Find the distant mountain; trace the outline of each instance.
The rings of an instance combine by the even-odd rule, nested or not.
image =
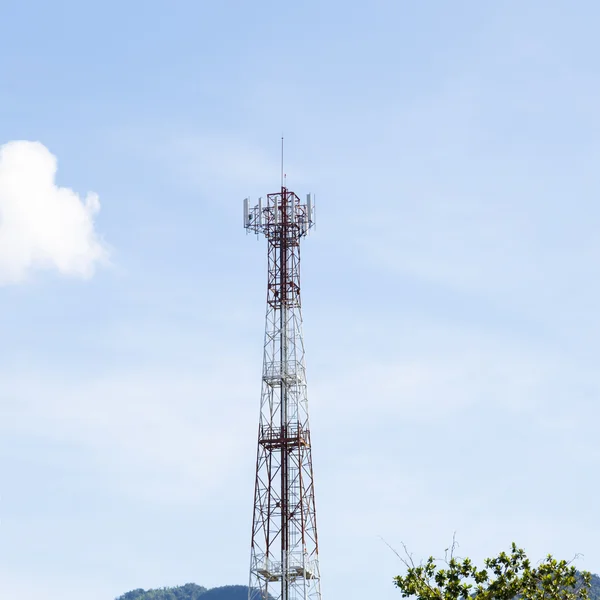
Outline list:
[[[203,596],[201,600],[248,600],[248,587],[239,585],[231,585],[211,589]]]
[[[182,586],[174,588],[164,588],[152,590],[136,589],[121,596],[116,600],[197,600],[208,591],[207,589],[192,583],[189,583]]]
[[[138,589],[128,592],[115,600],[248,600],[248,586],[232,585],[209,589],[192,583],[188,583],[183,586],[148,590]]]

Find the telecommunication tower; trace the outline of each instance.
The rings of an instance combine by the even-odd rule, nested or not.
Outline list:
[[[257,205],[251,206],[248,198],[244,200],[244,226],[247,230],[266,237],[268,244],[268,274],[266,319],[254,505],[252,532],[249,600],[321,600],[318,545],[305,369],[300,293],[300,241],[314,225],[314,205],[310,193],[304,202],[294,193],[287,189],[282,178],[281,190],[258,200]]]

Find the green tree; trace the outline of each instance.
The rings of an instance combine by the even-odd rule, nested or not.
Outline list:
[[[407,568],[406,575],[395,577],[395,584],[400,590],[403,597],[414,597],[418,600],[511,600],[518,598],[525,600],[589,600],[589,590],[591,583],[591,574],[587,572],[578,572],[570,561],[558,560],[549,555],[536,565],[532,565],[525,552],[513,543],[510,552],[501,552],[497,557],[485,559],[483,568],[477,568],[469,558],[460,558],[453,556],[456,545],[454,542],[448,556],[441,560],[431,557],[423,564],[416,565],[410,554],[406,553],[406,558],[400,557]]]

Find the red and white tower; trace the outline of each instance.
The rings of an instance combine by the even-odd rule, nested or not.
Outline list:
[[[266,323],[253,521],[252,532],[249,600],[321,600],[316,517],[302,327],[300,291],[300,241],[314,225],[314,208],[310,194],[304,202],[282,184],[281,191],[267,195],[265,202],[260,198],[255,206],[251,206],[247,198],[244,202],[244,225],[247,230],[264,235],[268,242],[268,277]]]

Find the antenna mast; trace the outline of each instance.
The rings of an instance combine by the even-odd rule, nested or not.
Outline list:
[[[252,532],[249,600],[321,600],[318,545],[305,369],[300,292],[300,241],[315,223],[312,197],[308,194],[305,202],[284,186],[282,136],[282,179],[280,192],[268,194],[264,206],[261,197],[252,208],[248,199],[244,200],[244,226],[248,231],[265,234],[268,244],[268,271],[266,325],[262,379],[261,401]]]

